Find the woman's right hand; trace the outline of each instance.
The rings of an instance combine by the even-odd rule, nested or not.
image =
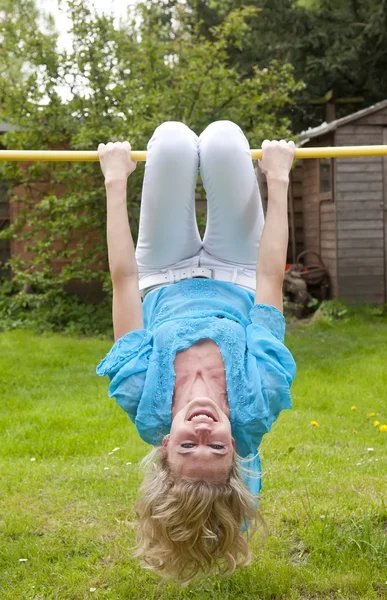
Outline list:
[[[137,163],[131,159],[131,147],[129,142],[125,141],[126,142],[110,142],[106,145],[101,143],[98,147],[98,152],[101,168],[105,178],[105,182],[110,181],[126,181],[130,174],[136,169]]]
[[[285,140],[277,141],[273,141],[265,140],[262,144],[262,151],[263,149],[262,159],[258,161],[260,169],[266,174],[267,179],[287,181],[289,180],[289,173],[293,163],[295,151],[295,145],[293,141],[287,142]]]

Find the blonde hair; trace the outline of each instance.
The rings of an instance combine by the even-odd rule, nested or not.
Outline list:
[[[183,478],[177,478],[172,474],[167,458],[165,449],[155,448],[142,462],[147,471],[135,507],[138,529],[134,556],[142,559],[141,565],[161,575],[182,583],[188,582],[199,572],[231,575],[237,567],[249,564],[251,560],[247,539],[254,533],[258,520],[262,520],[256,508],[256,499],[246,486],[239,473],[235,454],[227,480],[223,483],[219,483]],[[246,530],[243,535],[241,528]]]

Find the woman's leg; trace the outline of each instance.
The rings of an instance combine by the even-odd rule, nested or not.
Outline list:
[[[257,262],[259,244],[264,224],[264,217],[260,193],[251,158],[249,144],[240,127],[230,121],[218,121],[209,125],[199,137],[199,154],[201,178],[206,191],[208,212],[206,229],[203,241],[204,250],[214,257],[226,262],[239,265],[245,268],[254,269]]]
[[[136,258],[140,274],[152,270],[166,267],[197,254],[202,244],[197,225],[195,209],[195,191],[198,175],[198,136],[183,123],[170,121],[163,123],[155,131],[147,146],[148,151],[142,193],[139,232],[136,250]]]

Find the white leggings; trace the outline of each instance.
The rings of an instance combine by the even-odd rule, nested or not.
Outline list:
[[[255,289],[255,273],[259,244],[264,223],[264,217],[260,193],[252,161],[248,142],[241,128],[231,121],[218,121],[211,124],[198,136],[183,123],[171,121],[157,127],[147,146],[147,156],[142,193],[139,232],[136,250],[136,258],[139,270],[139,279],[175,268],[185,268],[190,266],[212,268],[219,267],[250,276],[252,281],[251,289]],[[199,165],[201,179],[207,195],[207,222],[203,241],[200,236],[196,220],[195,195]]]

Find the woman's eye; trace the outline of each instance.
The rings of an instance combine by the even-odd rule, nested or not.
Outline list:
[[[187,449],[193,448],[196,444],[187,442],[185,443],[180,444],[181,447]],[[223,445],[215,444],[211,444],[210,447],[217,450],[222,450],[226,447]]]

